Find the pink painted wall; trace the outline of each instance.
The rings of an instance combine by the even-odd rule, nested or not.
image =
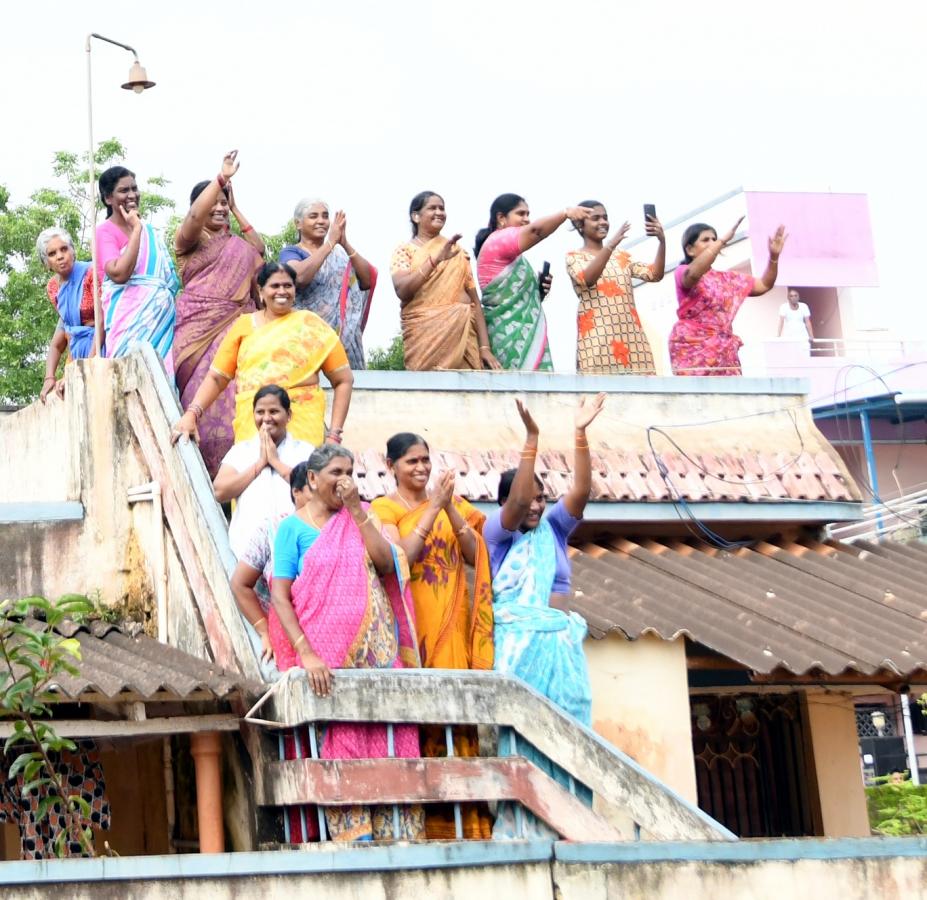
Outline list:
[[[779,283],[802,285],[809,287],[877,287],[878,280],[867,196],[862,194],[745,192],[754,272],[764,272],[768,256],[767,240],[780,224],[785,224],[789,237],[779,265]]]

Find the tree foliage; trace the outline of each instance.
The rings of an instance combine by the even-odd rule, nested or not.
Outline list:
[[[36,398],[41,388],[47,345],[54,331],[57,315],[47,298],[45,286],[50,276],[36,253],[35,243],[40,231],[52,226],[62,227],[70,233],[74,241],[78,259],[89,260],[91,208],[87,187],[88,155],[58,150],[52,162],[53,186],[36,189],[25,204],[11,206],[9,191],[0,184],[0,402],[26,403]],[[169,182],[160,177],[149,179],[142,189],[141,214],[147,218],[173,209],[174,202],[162,192]],[[99,144],[94,157],[96,173],[126,159],[126,149],[114,138]],[[93,201],[99,210],[104,209],[95,190]]]
[[[386,370],[401,371],[405,369],[403,340],[401,334],[397,334],[387,348],[374,348],[367,353],[367,368],[374,370]]]
[[[883,783],[866,788],[870,825],[875,834],[895,836],[927,834],[927,785],[914,785],[912,781],[906,780],[899,783]],[[879,781],[888,781],[886,776]]]
[[[58,736],[50,720],[51,707],[58,697],[49,687],[64,674],[77,675],[81,654],[78,639],[62,637],[54,630],[67,618],[81,618],[92,612],[93,605],[87,597],[67,594],[54,603],[40,597],[3,601],[0,605],[0,716],[13,720],[13,733],[5,742],[4,751],[21,750],[5,775],[10,780],[22,775],[22,798],[37,794],[37,821],[54,812],[62,826],[57,826],[53,844],[56,855],[94,855],[91,829],[82,823],[90,818],[91,810],[86,800],[72,791],[53,760],[62,750],[76,750],[74,742]],[[42,627],[36,629],[25,622],[28,617],[43,621]]]

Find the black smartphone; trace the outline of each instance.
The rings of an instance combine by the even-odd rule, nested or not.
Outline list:
[[[550,262],[545,260],[542,264],[541,271],[539,277],[539,284],[542,301],[546,296],[546,292],[544,284],[545,279],[550,275]]]
[[[645,221],[645,226],[651,219],[656,220],[656,210],[654,204],[644,204],[643,208]]]

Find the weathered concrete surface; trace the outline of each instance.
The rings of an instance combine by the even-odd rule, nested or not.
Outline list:
[[[654,840],[737,840],[733,835],[692,804],[678,796],[631,759],[574,720],[520,680],[493,672],[416,670],[339,670],[335,674],[333,695],[320,699],[310,691],[303,672],[276,692],[257,715],[282,724],[294,725],[306,722],[346,721],[351,722],[426,722],[460,724],[494,724],[511,727],[551,760],[588,786],[610,807],[629,816]]]

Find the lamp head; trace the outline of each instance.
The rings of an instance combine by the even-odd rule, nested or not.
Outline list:
[[[131,90],[138,94],[147,89],[156,86],[154,82],[148,80],[146,71],[137,60],[133,64],[130,70],[127,82],[121,85],[122,89]]]

